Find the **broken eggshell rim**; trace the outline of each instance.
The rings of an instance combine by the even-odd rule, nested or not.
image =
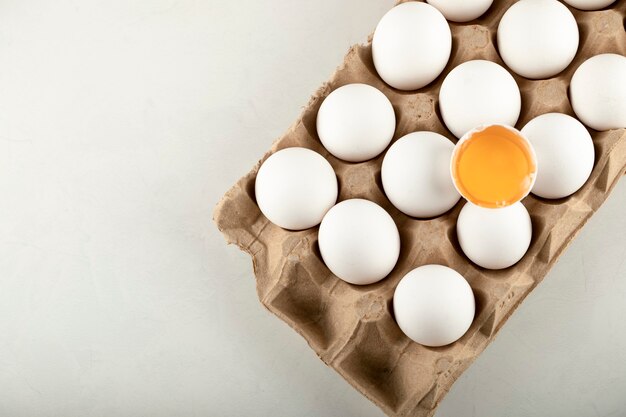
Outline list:
[[[477,206],[490,209],[498,209],[511,206],[521,201],[530,194],[535,184],[537,178],[538,164],[537,156],[533,146],[526,136],[522,134],[519,130],[509,125],[495,123],[481,125],[465,133],[459,140],[454,147],[450,161],[450,173],[454,187],[466,201]],[[464,143],[471,139],[474,135],[491,127],[501,127],[507,129],[520,138],[526,145],[529,151],[531,159],[534,165],[534,171],[530,173],[531,181],[528,188],[522,196],[516,200],[504,205],[499,205],[496,207],[487,207],[469,198],[461,189],[455,175],[455,162],[459,155],[459,151]]]

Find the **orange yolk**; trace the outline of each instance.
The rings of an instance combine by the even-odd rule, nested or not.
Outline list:
[[[456,185],[463,196],[471,202],[477,205],[488,208],[504,207],[515,203],[527,195],[531,188],[537,170],[534,154],[529,144],[518,132],[499,125],[494,125],[475,132],[459,145],[453,154],[452,165],[452,175]]]

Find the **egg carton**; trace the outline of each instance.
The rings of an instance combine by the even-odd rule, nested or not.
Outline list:
[[[591,130],[596,153],[595,166],[586,185],[568,199],[546,200],[530,195],[522,201],[532,216],[533,236],[529,251],[519,263],[505,270],[491,271],[476,266],[465,257],[457,242],[455,225],[463,200],[443,216],[425,221],[408,217],[393,207],[384,194],[380,175],[383,155],[364,163],[348,163],[334,157],[325,150],[316,134],[316,115],[322,101],[334,89],[349,83],[365,83],[380,89],[392,102],[398,120],[394,141],[410,132],[426,130],[440,133],[456,142],[443,123],[437,105],[439,89],[444,78],[454,67],[468,60],[487,59],[506,67],[498,55],[495,38],[499,19],[515,0],[496,0],[489,11],[479,19],[465,24],[450,23],[453,39],[452,54],[444,71],[433,83],[417,91],[405,92],[391,88],[380,79],[373,65],[370,40],[365,44],[352,47],[339,68],[311,99],[298,120],[272,147],[259,163],[230,189],[216,207],[213,218],[228,242],[236,244],[252,256],[259,298],[263,305],[303,336],[322,361],[334,369],[353,386],[390,416],[431,416],[451,386],[493,339],[503,324],[524,299],[542,280],[571,241],[608,196],[626,169],[626,129],[598,132]],[[323,155],[333,166],[339,181],[339,200],[362,198],[376,202],[391,214],[400,231],[402,247],[398,263],[390,275],[378,283],[365,286],[350,285],[334,276],[322,261],[317,242],[318,227],[298,232],[284,230],[270,223],[261,213],[255,202],[254,183],[260,164],[275,151],[294,146],[309,148]],[[460,340],[446,347],[432,348],[414,343],[402,333],[393,318],[392,299],[395,287],[404,275],[417,266],[432,263],[446,265],[462,274],[470,283],[476,298],[476,315],[472,326]],[[580,34],[579,52],[573,62],[558,76],[544,80],[529,80],[513,74],[522,93],[522,112],[516,127],[521,128],[534,117],[547,112],[561,112],[575,116],[568,100],[568,85],[575,69],[590,56],[608,52],[626,55],[626,35],[624,24],[626,1],[621,0],[605,10],[588,12],[570,8],[578,23]]]

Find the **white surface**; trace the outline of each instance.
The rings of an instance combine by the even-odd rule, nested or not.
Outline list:
[[[210,220],[212,208],[224,192],[260,158],[274,140],[292,123],[312,92],[331,74],[350,44],[364,39],[392,2],[359,0],[300,2],[287,0],[226,2],[182,0],[90,1],[4,1],[0,5],[0,330],[0,415],[13,417],[264,416],[379,416],[383,414],[316,358],[304,340],[257,302],[250,258],[235,247],[227,247]],[[437,417],[622,416],[626,411],[626,333],[623,319],[626,308],[626,180],[622,180],[608,202],[587,226],[548,277],[505,326],[494,343],[459,380],[440,407]]]

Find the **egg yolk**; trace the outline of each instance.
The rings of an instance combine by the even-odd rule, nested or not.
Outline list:
[[[534,154],[529,144],[517,131],[498,125],[493,125],[477,131],[457,146],[454,152],[451,166],[453,178],[457,187],[463,196],[471,202],[477,205],[488,208],[495,208],[508,206],[520,200],[527,195],[531,188],[537,169]]]

